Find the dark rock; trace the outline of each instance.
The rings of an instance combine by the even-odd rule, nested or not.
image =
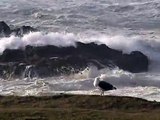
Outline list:
[[[17,65],[15,71],[15,76],[17,76],[22,75],[27,65],[34,65],[34,70],[32,67],[32,72],[35,76],[35,72],[38,76],[42,77],[55,76],[55,75],[66,74],[76,73],[81,70],[82,70],[88,66],[93,65],[97,66],[100,69],[106,67],[113,67],[117,66],[121,69],[126,70],[132,72],[143,72],[148,70],[149,61],[147,57],[142,53],[138,51],[134,51],[129,54],[124,54],[120,51],[112,49],[105,45],[98,45],[94,43],[85,44],[83,43],[78,42],[77,47],[69,46],[71,47],[66,47],[46,46],[32,47],[34,46],[26,46],[26,48],[22,50],[5,50],[1,56],[0,57],[0,63],[14,62],[19,63],[25,63],[22,65]]]
[[[23,26],[12,30],[12,34],[16,35],[17,36],[24,36],[22,35],[27,34],[31,32],[37,31],[37,30],[29,26]]]
[[[24,72],[26,68],[27,64],[23,63],[18,63],[16,67],[15,68],[14,72],[14,76],[19,77],[24,77]]]
[[[0,36],[4,37],[5,36],[9,36],[11,33],[10,27],[3,21],[0,21]]]
[[[28,34],[30,32],[34,32],[38,30],[34,28],[29,26],[23,26],[16,28],[11,29],[4,21],[0,21],[0,37],[9,37],[11,34],[17,36],[23,36],[24,34]]]
[[[32,70],[35,75],[35,71],[40,76],[50,76],[62,74],[69,74],[72,72],[77,72],[81,70],[90,65],[94,65],[98,67],[100,69],[106,67],[113,67],[117,66],[121,69],[126,70],[132,72],[143,72],[148,70],[149,61],[147,57],[142,53],[138,51],[134,51],[129,54],[124,54],[120,51],[112,49],[105,45],[104,44],[98,45],[94,43],[85,44],[80,42],[76,42],[76,47],[71,46],[67,47],[60,47],[48,45],[49,46],[37,46],[39,47],[28,46],[27,45],[25,49],[11,50],[7,49],[0,55],[0,76],[8,76],[8,74],[10,74],[14,73],[15,76],[19,76],[22,75],[28,65],[33,65]],[[12,34],[16,35],[17,36],[22,36],[30,32],[36,31],[37,30],[29,26],[23,26],[18,28],[10,29],[10,28],[4,21],[0,21],[0,35],[1,37],[8,36]],[[11,63],[15,65],[13,65],[9,64]],[[23,65],[19,63],[24,63]]]
[[[14,50],[6,49],[0,57],[0,61],[3,62],[23,62],[25,59],[24,51],[20,49],[16,50]]]
[[[147,71],[148,69],[149,62],[147,56],[146,56],[142,53],[138,51],[134,51],[129,54],[122,54],[122,56],[118,58],[115,62],[118,67],[124,70],[125,70],[136,73],[136,72],[140,72]]]

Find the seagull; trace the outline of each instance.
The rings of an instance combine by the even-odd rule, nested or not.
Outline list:
[[[99,95],[103,96],[104,95],[104,91],[114,90],[117,88],[115,87],[109,83],[105,82],[106,81],[102,81],[101,82],[100,77],[96,77],[93,84],[94,86],[99,88],[101,90],[101,94]]]

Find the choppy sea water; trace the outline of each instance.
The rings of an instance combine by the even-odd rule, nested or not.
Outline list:
[[[147,55],[150,60],[149,72],[143,73],[139,73],[133,74],[116,68],[112,70],[108,69],[98,70],[94,67],[90,67],[88,71],[85,70],[78,74],[74,74],[69,76],[62,76],[42,79],[38,78],[30,79],[19,78],[21,79],[0,80],[0,94],[5,95],[18,95],[22,96],[29,95],[53,95],[59,93],[88,94],[100,94],[98,90],[93,85],[94,78],[99,76],[104,80],[116,86],[118,89],[116,90],[105,92],[105,95],[130,96],[144,98],[144,99],[160,101],[160,33],[160,0],[85,0],[44,0],[11,0],[13,1],[5,0],[0,0],[0,20],[4,20],[8,23],[16,26],[29,25],[41,30],[43,32],[31,33],[22,37],[18,37],[12,36],[8,38],[0,38],[0,50],[1,54],[6,48],[18,49],[19,47],[23,47],[27,45],[48,45],[48,44],[60,46],[67,46],[74,45],[75,41],[87,42],[85,43],[94,42],[98,44],[103,43],[114,49],[121,50],[125,53],[129,53],[134,50],[138,50]]]

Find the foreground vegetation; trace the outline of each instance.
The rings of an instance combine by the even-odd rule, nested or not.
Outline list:
[[[125,97],[103,96],[97,96],[77,95],[57,95],[57,96],[35,97],[27,97],[5,96],[0,96],[0,120],[136,120],[160,120],[160,103],[156,102],[151,102],[137,98]]]

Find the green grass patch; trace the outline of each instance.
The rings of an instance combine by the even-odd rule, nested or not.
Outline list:
[[[32,97],[32,96],[25,97],[9,96],[0,96],[0,120],[136,120],[159,120],[160,118],[160,103],[158,102],[152,102],[145,100],[137,98],[125,97],[103,96],[99,96],[77,95],[58,95],[56,96]]]

